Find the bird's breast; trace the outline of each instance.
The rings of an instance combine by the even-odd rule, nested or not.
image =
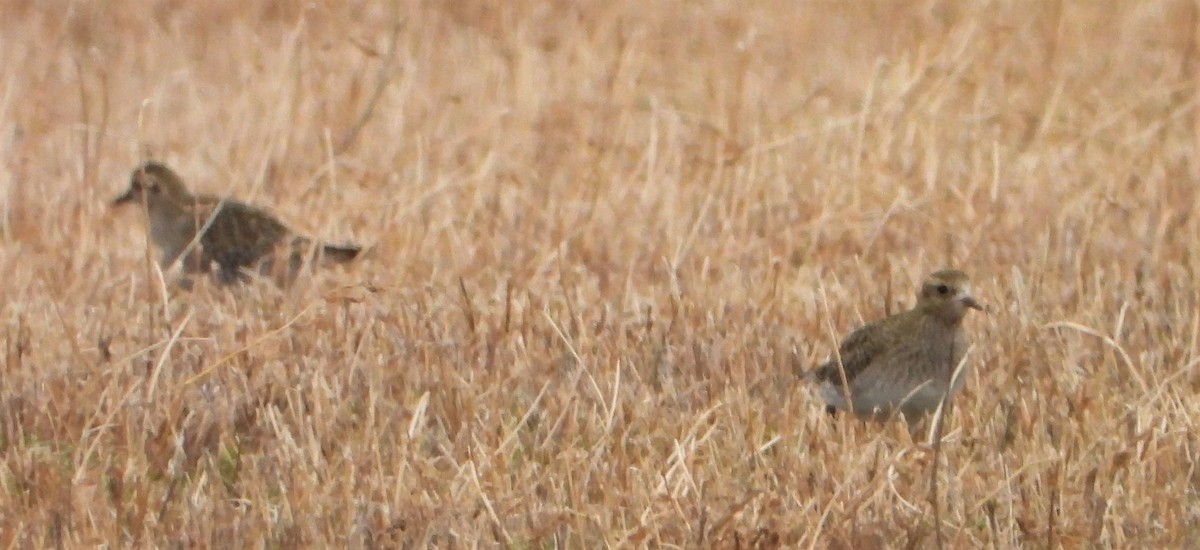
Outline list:
[[[161,248],[174,250],[186,245],[195,237],[196,225],[190,216],[176,212],[172,212],[167,209],[152,209],[149,218],[149,232],[151,240]]]
[[[958,327],[947,327],[934,324],[926,328],[924,336],[924,346],[926,357],[940,370],[951,372],[962,358],[966,345],[965,333]]]

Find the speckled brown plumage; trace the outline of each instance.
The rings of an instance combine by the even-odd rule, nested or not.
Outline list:
[[[132,172],[129,189],[114,201],[114,205],[133,203],[144,205],[148,216],[150,240],[161,252],[160,264],[164,270],[180,259],[186,274],[207,273],[214,269],[219,282],[226,284],[244,280],[250,272],[269,276],[282,283],[290,282],[306,262],[317,257],[336,262],[347,262],[355,258],[361,249],[356,246],[335,246],[316,243],[309,238],[294,234],[288,227],[264,210],[230,199],[191,194],[175,171],[160,163],[147,161]]]
[[[837,354],[815,370],[814,375],[821,396],[830,412],[841,410],[851,411],[859,417],[881,420],[902,412],[911,425],[936,408],[948,391],[951,397],[960,390],[966,377],[966,368],[952,384],[951,377],[967,349],[968,339],[961,323],[968,309],[983,309],[969,293],[969,278],[961,271],[948,269],[935,272],[924,280],[917,294],[917,304],[911,309],[868,324],[850,333],[841,343]]]

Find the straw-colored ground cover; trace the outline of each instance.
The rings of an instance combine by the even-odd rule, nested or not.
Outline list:
[[[484,1],[316,2],[10,0],[0,6],[0,301],[4,356],[0,379],[0,545],[19,548],[64,547],[607,547],[1175,547],[1200,545],[1200,300],[1198,243],[1197,8],[1192,1],[1092,2]],[[910,440],[902,425],[831,421],[796,375],[823,360],[847,329],[910,304],[918,277],[946,265],[967,270],[991,313],[969,317],[974,369],[935,457],[934,447]],[[138,162],[151,157],[170,163],[198,190],[262,203],[302,231],[373,247],[352,267],[321,272],[285,292],[263,283],[229,290],[202,283],[189,293],[161,283],[138,210],[108,208]]]

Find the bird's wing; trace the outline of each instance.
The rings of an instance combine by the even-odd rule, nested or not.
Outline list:
[[[259,209],[236,201],[228,200],[211,205],[210,211],[217,209],[210,226],[200,239],[206,255],[224,268],[236,270],[237,268],[250,265],[271,251],[289,232],[285,225],[269,214]],[[206,224],[208,216],[197,216],[199,224]]]
[[[853,381],[855,377],[884,355],[886,351],[886,337],[887,327],[885,322],[877,322],[860,327],[849,334],[840,344],[838,355],[830,358],[815,371],[816,380],[820,382],[826,381],[835,386],[841,386],[843,381],[838,362],[839,356],[846,381]]]

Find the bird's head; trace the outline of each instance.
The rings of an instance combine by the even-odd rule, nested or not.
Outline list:
[[[936,272],[925,278],[918,293],[918,307],[927,312],[949,323],[956,323],[961,321],[968,309],[984,310],[983,306],[971,296],[968,276],[960,270],[945,269]]]
[[[179,176],[167,166],[161,163],[150,161],[139,166],[131,173],[129,188],[112,202],[115,207],[128,203],[140,203],[144,201],[148,204],[162,203],[166,199],[178,201],[189,197],[190,195]]]

